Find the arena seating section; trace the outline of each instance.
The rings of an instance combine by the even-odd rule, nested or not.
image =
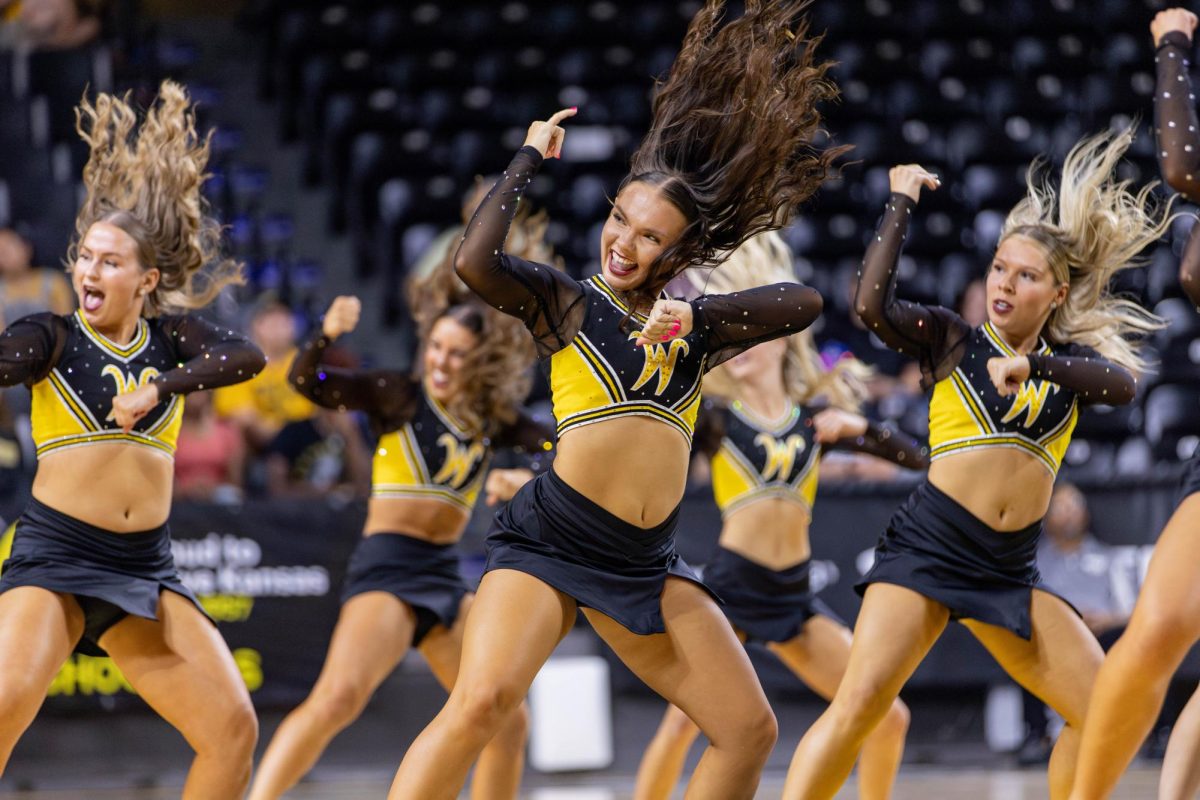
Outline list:
[[[305,181],[328,192],[328,234],[352,236],[356,263],[337,267],[385,276],[389,303],[395,306],[406,269],[436,233],[458,220],[461,196],[476,175],[502,170],[531,121],[570,104],[582,109],[570,126],[567,157],[544,170],[530,191],[553,216],[550,236],[572,272],[593,269],[599,228],[631,153],[648,123],[651,79],[667,69],[697,2],[474,0],[446,3],[369,0],[257,0],[243,18],[259,42],[259,94],[277,110],[282,138],[302,143]],[[903,266],[905,296],[953,306],[967,282],[983,273],[1005,213],[1022,194],[1025,166],[1041,152],[1057,164],[1071,144],[1088,132],[1141,120],[1127,172],[1136,183],[1157,178],[1151,122],[1154,63],[1146,24],[1162,2],[1059,0],[818,0],[811,12],[844,97],[826,112],[832,138],[857,146],[840,178],[831,180],[787,232],[802,278],[823,291],[828,315],[848,314],[848,287],[887,193],[887,169],[895,163],[918,162],[937,170],[945,188],[923,198]],[[1147,255],[1149,268],[1126,275],[1121,288],[1173,321],[1153,342],[1161,370],[1147,378],[1134,408],[1085,411],[1068,463],[1091,476],[1144,472],[1190,453],[1200,392],[1200,320],[1176,287],[1178,257],[1192,220],[1178,221],[1169,240]],[[30,220],[43,262],[57,259],[74,204],[80,153],[72,141],[70,107],[84,83],[124,85],[103,48],[70,55],[15,82],[10,63],[0,66],[5,101],[21,113],[0,115],[0,149],[28,147],[30,158],[2,160],[0,217]],[[235,127],[218,133],[211,195],[230,227],[235,252],[251,261],[257,289],[295,280],[319,281],[320,270],[297,265],[289,249],[292,218],[268,214],[256,203],[268,175],[236,158],[242,132]],[[148,71],[188,77],[188,47],[150,42],[124,48]]]

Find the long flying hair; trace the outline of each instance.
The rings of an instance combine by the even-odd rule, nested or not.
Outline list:
[[[708,0],[690,24],[681,49],[666,80],[657,87],[650,130],[632,158],[631,169],[620,188],[638,180],[654,186],[682,212],[688,224],[680,237],[657,258],[644,285],[631,292],[632,308],[652,302],[656,294],[673,277],[688,266],[716,266],[751,235],[784,226],[795,207],[813,195],[832,168],[832,162],[850,148],[843,146],[821,150],[812,143],[822,129],[818,104],[838,97],[837,87],[826,74],[832,63],[815,60],[820,36],[809,36],[808,21],[799,15],[811,0],[747,0],[745,15],[723,24],[724,0]]]
[[[787,349],[782,369],[785,388],[790,398],[798,404],[805,405],[823,396],[831,406],[857,413],[867,395],[865,381],[872,373],[870,368],[855,358],[843,358],[828,370],[816,346],[810,329],[787,337]],[[749,239],[730,255],[722,266],[711,271],[702,291],[723,294],[747,290],[756,286],[785,282],[797,282],[792,261],[792,254],[777,231],[768,231]],[[704,377],[703,392],[727,399],[737,397],[737,386],[723,366],[717,366]],[[696,271],[688,275],[694,284],[700,280]]]
[[[138,125],[138,115],[125,97],[100,93],[93,104],[85,97],[76,109],[76,129],[91,151],[82,175],[86,196],[75,222],[75,232],[67,253],[73,266],[82,240],[93,223],[109,223],[123,230],[137,242],[139,262],[143,269],[157,268],[161,273],[157,287],[146,299],[142,314],[151,318],[165,311],[201,308],[211,302],[225,286],[243,283],[242,265],[220,255],[220,226],[208,213],[208,205],[201,192],[209,155],[209,138],[197,135],[193,108],[184,87],[169,80],[161,84],[157,101]]]
[[[1163,236],[1171,224],[1170,201],[1161,206],[1152,195],[1156,182],[1133,193],[1128,180],[1116,180],[1115,168],[1133,140],[1133,129],[1094,135],[1076,144],[1065,159],[1057,192],[1045,177],[1044,162],[1036,160],[1027,174],[1027,196],[1012,209],[1002,228],[1001,241],[1016,234],[1031,238],[1043,248],[1055,279],[1070,286],[1065,302],[1051,313],[1044,332],[1055,343],[1076,343],[1091,347],[1107,359],[1137,373],[1146,367],[1134,339],[1165,326],[1165,321],[1135,303],[1111,293],[1110,281],[1119,271],[1144,265],[1137,257],[1148,246]]]

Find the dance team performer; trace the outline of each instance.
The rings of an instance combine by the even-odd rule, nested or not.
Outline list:
[[[803,681],[827,700],[833,697],[850,653],[850,631],[810,588],[811,556],[809,530],[821,457],[832,448],[870,453],[915,470],[927,467],[925,454],[913,439],[876,426],[858,413],[866,392],[861,380],[870,370],[854,359],[843,359],[827,371],[808,331],[754,346],[712,371],[704,379],[705,400],[697,421],[693,450],[710,459],[713,491],[724,520],[716,553],[705,567],[704,580],[723,599],[723,610],[741,639],[760,641]],[[634,795],[636,800],[664,800],[672,794],[699,729],[678,707],[670,706],[642,760]],[[747,240],[711,278],[704,289],[716,293],[732,293],[764,284],[794,281],[791,255],[777,231]],[[859,772],[860,798],[888,798],[900,764],[910,715],[899,699],[864,743]]]
[[[1166,231],[1171,219],[1154,208],[1149,186],[1134,194],[1112,174],[1133,137],[1129,131],[1083,140],[1068,153],[1056,193],[1030,169],[1027,196],[1009,214],[986,278],[988,321],[974,329],[949,310],[895,299],[896,265],[921,188],[938,189],[939,179],[916,165],[894,167],[890,174],[892,194],[859,276],[856,310],[870,329],[891,347],[919,359],[925,385],[934,389],[930,407],[931,466],[926,481],[895,514],[876,548],[876,561],[859,588],[864,594],[846,674],[830,707],[806,734],[796,752],[784,794],[786,798],[831,798],[844,782],[862,745],[951,618],[962,622],[1016,681],[1057,711],[1066,722],[1048,765],[1051,798],[1066,798],[1070,792],[1087,701],[1103,652],[1073,608],[1041,585],[1034,554],[1056,474],[1076,422],[1079,403],[1128,404],[1133,398],[1142,361],[1130,336],[1162,327],[1157,317],[1109,292],[1109,280]]]
[[[1200,550],[1200,452],[1187,463],[1177,508],[1156,543],[1145,579],[1126,630],[1107,655],[1096,682],[1084,730],[1072,800],[1109,797],[1159,715],[1172,676],[1200,635],[1200,593],[1196,582]],[[1200,138],[1189,73],[1191,39],[1198,19],[1192,13],[1178,7],[1158,13],[1150,28],[1156,48],[1155,124],[1161,169],[1168,186],[1194,201],[1200,198]],[[1190,700],[1172,730],[1161,770],[1159,800],[1191,799],[1200,788],[1200,692]],[[1194,228],[1179,268],[1181,285],[1192,303],[1200,309],[1200,228]]]
[[[531,454],[535,468],[547,461],[554,433],[518,409],[529,390],[529,374],[534,358],[532,342],[519,321],[473,300],[448,261],[414,289],[411,300],[423,333],[418,374],[383,370],[348,371],[321,364],[321,353],[338,338],[356,328],[361,307],[357,297],[335,298],[318,332],[303,346],[288,379],[299,392],[323,408],[365,410],[379,439],[374,455],[371,496],[362,540],[350,560],[341,610],[321,674],[309,697],[285,718],[264,754],[250,793],[251,800],[278,798],[308,772],[335,735],[356,720],[377,688],[413,647],[421,651],[439,682],[448,689],[455,683],[461,652],[463,625],[473,597],[459,573],[457,547],[481,489],[490,505],[507,499],[535,473],[527,469],[487,470],[495,449],[512,446]],[[474,798],[515,798],[523,769],[527,716],[523,706],[514,711],[480,755],[472,787]],[[514,228],[521,252],[549,252],[541,238],[545,219],[533,216]]]
[[[577,607],[635,674],[694,719],[710,741],[691,782],[692,797],[751,798],[777,733],[773,716],[746,655],[715,602],[675,552],[673,539],[704,372],[757,343],[801,331],[819,315],[822,301],[815,291],[791,282],[687,302],[656,298],[667,282],[686,267],[716,265],[748,237],[784,224],[795,205],[815,192],[841,148],[819,151],[811,143],[821,120],[815,104],[836,94],[803,23],[794,24],[803,2],[748,3],[747,14],[721,26],[722,2],[710,0],[694,19],[672,71],[654,100],[652,129],[635,155],[601,234],[601,274],[582,282],[503,251],[508,224],[542,160],[562,153],[564,111],[531,126],[525,144],[474,215],[456,258],[456,271],[486,302],[526,323],[549,370],[559,441],[554,467],[523,487],[492,524],[485,575],[466,626],[460,676],[446,705],[408,751],[393,782],[391,798],[454,798],[474,758],[524,696],[538,670],[574,622]]]
[[[245,381],[264,367],[263,354],[240,335],[184,312],[206,306],[226,285],[241,282],[241,266],[219,258],[219,226],[209,217],[200,191],[209,154],[208,140],[198,137],[189,97],[179,84],[163,82],[157,102],[141,121],[126,99],[103,94],[78,106],[78,131],[91,150],[83,175],[86,194],[69,252],[70,274],[80,309],[71,315],[35,314],[12,323],[0,337],[0,385],[28,384],[32,393],[32,430],[39,462],[28,507],[17,522],[12,549],[0,579],[0,768],[35,716],[57,671],[73,651],[109,655],[141,697],[184,736],[196,754],[182,791],[185,798],[241,797],[249,780],[258,723],[245,685],[223,638],[176,573],[167,526],[173,482],[173,454],[187,393]]]

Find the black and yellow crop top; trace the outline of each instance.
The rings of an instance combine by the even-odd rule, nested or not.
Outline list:
[[[512,425],[503,426],[491,437],[469,431],[439,402],[425,392],[419,380],[402,372],[382,370],[354,371],[322,365],[319,358],[331,340],[318,333],[303,346],[293,364],[288,380],[301,394],[322,407],[340,410],[361,410],[367,413],[378,439],[372,465],[372,497],[434,499],[470,512],[476,501],[495,448],[508,448],[528,454],[529,466],[537,472],[545,466],[552,448],[552,431],[521,412]]]
[[[257,374],[266,363],[261,351],[243,336],[192,316],[167,316],[140,320],[132,341],[121,346],[95,331],[79,311],[65,317],[43,312],[18,320],[0,335],[0,385],[10,386],[25,382],[32,391],[32,433],[38,457],[64,449],[105,442],[127,442],[173,458],[186,393],[241,382]],[[158,384],[162,401],[126,433],[113,421],[112,398],[153,381]]]
[[[855,307],[865,324],[893,349],[919,359],[924,387],[934,387],[929,416],[931,459],[971,449],[998,447],[1020,448],[1039,460],[1053,476],[1058,471],[1078,415],[1077,402],[1120,405],[1132,402],[1137,382],[1127,370],[1100,357],[1094,350],[1077,344],[1049,344],[1042,340],[1036,352],[1028,354],[1030,377],[1013,397],[1000,398],[988,376],[987,361],[991,358],[1017,355],[988,323],[974,329],[955,313],[945,308],[925,306],[894,298],[896,267],[915,202],[904,194],[892,193],[875,238],[869,246],[859,278]]]
[[[638,415],[651,416],[678,430],[690,443],[699,402],[701,378],[705,371],[758,343],[804,330],[821,312],[821,298],[813,289],[794,283],[766,286],[727,295],[705,296],[692,301],[693,329],[686,337],[639,347],[633,344],[645,318],[630,313],[622,297],[600,277],[579,282],[551,267],[530,262],[502,252],[508,229],[522,195],[543,159],[533,147],[523,147],[480,205],[467,228],[455,262],[460,277],[490,305],[523,321],[534,336],[540,358],[548,359],[555,417],[560,435],[573,428],[621,416]]]
[[[870,422],[864,436],[848,438],[823,446],[815,440],[814,409],[792,403],[785,414],[775,421],[763,419],[737,400],[728,406],[705,400],[697,424],[695,450],[709,457],[711,464],[711,479],[715,501],[723,517],[762,499],[780,499],[798,504],[811,513],[818,485],[820,459],[827,448],[857,451],[877,456],[911,469],[923,469],[928,462],[919,444],[910,437],[889,430]]]

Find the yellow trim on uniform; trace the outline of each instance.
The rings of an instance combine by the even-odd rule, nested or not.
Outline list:
[[[137,432],[126,433],[119,430],[81,433],[62,436],[46,441],[37,446],[36,453],[38,459],[49,452],[100,443],[113,442],[126,442],[147,447],[161,452],[170,457],[174,455],[175,447],[171,444]]]
[[[59,400],[71,415],[86,431],[99,431],[101,427],[82,402],[55,368],[48,373],[46,380],[53,392],[54,397]]]
[[[964,376],[956,369],[950,376],[951,383],[966,410],[979,428],[980,433],[987,434],[996,432],[994,425],[984,409],[981,399],[975,394],[974,390]]]
[[[92,328],[81,311],[77,310],[75,314],[85,334],[96,344],[122,360],[127,360],[136,354],[149,341],[149,326],[144,318],[138,318],[138,329],[130,343],[124,346],[118,345]]]
[[[996,330],[990,321],[986,321],[981,327],[984,334],[994,346],[1008,357],[1017,357],[1018,355],[1002,338]],[[1052,354],[1052,350],[1043,338],[1039,337],[1039,346],[1037,350],[1038,354],[1043,354],[1048,355]]]
[[[1021,436],[1012,434],[992,434],[994,435],[976,436],[944,442],[930,448],[931,461],[950,454],[980,449],[997,448],[1013,448],[1023,450],[1042,461],[1052,475],[1057,475],[1058,465],[1054,455],[1044,447],[1040,446]]]
[[[582,411],[565,417],[558,422],[557,431],[560,437],[568,430],[615,417],[637,415],[654,417],[677,428],[690,445],[692,432],[687,420],[671,410],[649,402],[629,401],[601,408]]]
[[[371,497],[428,500],[439,501],[456,507],[469,512],[473,506],[473,500],[454,491],[439,486],[427,485],[423,486],[399,484],[377,484],[372,488]]]
[[[600,290],[620,311],[627,314],[631,313],[629,307],[611,287],[607,283],[602,275],[596,275],[589,279],[596,288]],[[631,316],[643,324],[648,321],[648,317],[633,311]]]
[[[443,423],[449,428],[459,435],[460,438],[467,438],[470,434],[465,425],[455,418],[427,389],[423,393],[430,407]]]
[[[621,402],[627,399],[622,386],[612,367],[586,337],[581,332],[569,347],[577,348],[579,352],[589,364],[592,372],[597,378],[607,393],[612,402]]]

